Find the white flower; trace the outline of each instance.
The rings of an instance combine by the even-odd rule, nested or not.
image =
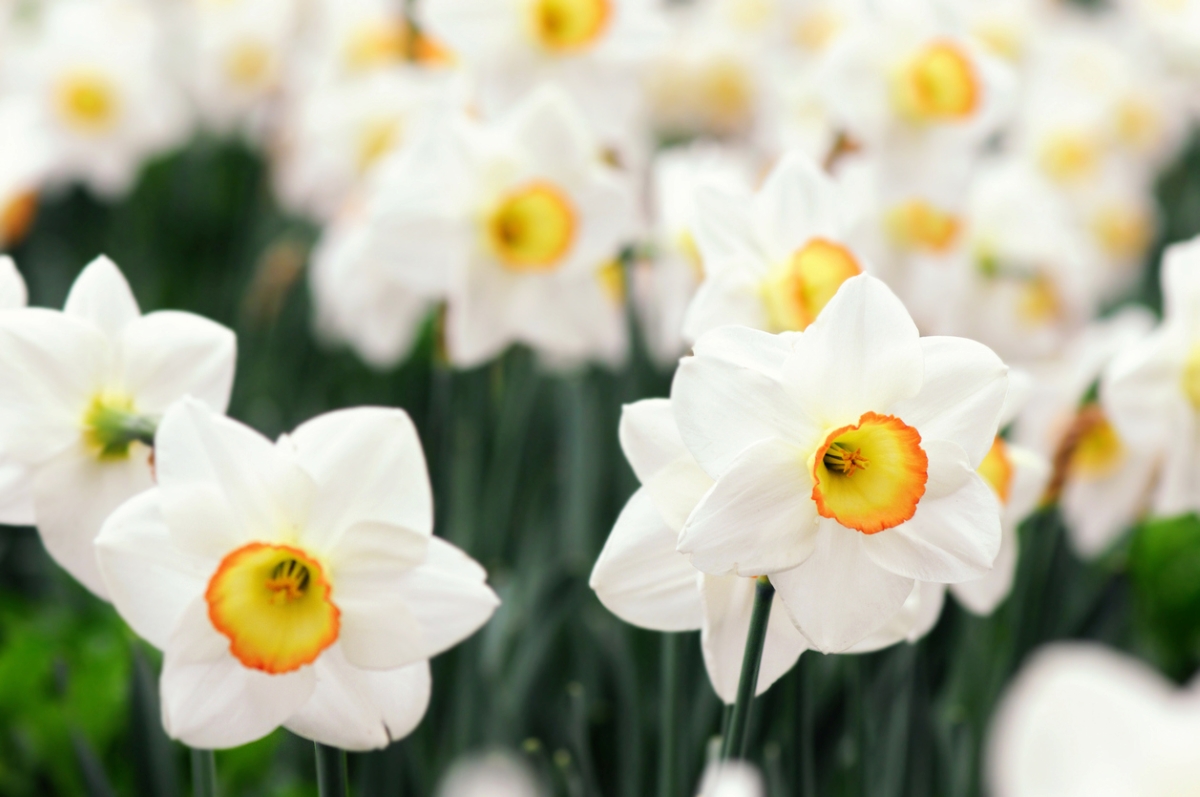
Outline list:
[[[287,80],[290,56],[299,25],[300,5],[296,0],[230,0],[223,2],[208,0],[188,0],[176,10],[175,38],[180,44],[181,68],[203,121],[218,132],[227,132],[239,127],[253,135],[261,135],[267,123],[271,104],[276,101]]]
[[[18,463],[3,454],[4,444],[0,439],[0,524],[13,525],[32,525],[34,521],[33,505],[29,497],[32,493],[28,471]],[[27,300],[27,291],[24,281],[10,256],[0,256],[0,316],[9,311],[25,307]]]
[[[988,784],[994,797],[1165,797],[1192,794],[1200,780],[1200,754],[1194,741],[1200,736],[1200,695],[1195,686],[1180,691],[1143,663],[1093,644],[1059,644],[1042,650],[1027,664],[1009,689],[992,721],[987,754]]]
[[[997,129],[1008,111],[1013,79],[1007,66],[985,51],[961,29],[949,24],[933,3],[922,0],[888,0],[872,4],[872,14],[836,40],[829,52],[822,81],[829,107],[851,135],[869,146],[936,149],[970,143],[978,144]]]
[[[694,356],[683,360],[672,387],[671,400],[682,440],[703,469],[716,481],[685,523],[677,545],[697,568],[712,574],[768,575],[800,630],[819,650],[844,651],[883,625],[901,608],[917,581],[952,583],[978,578],[991,567],[1002,541],[999,508],[993,492],[975,470],[993,444],[1007,383],[1005,366],[986,346],[960,338],[921,338],[899,300],[880,281],[865,275],[849,279],[807,331],[774,336],[736,326],[715,330],[696,343]]]
[[[461,117],[427,128],[427,134],[381,167],[377,189],[369,202],[374,251],[390,253],[397,280],[419,295],[447,298],[446,342],[451,362],[468,368],[490,359],[514,342],[526,343],[551,360],[574,362],[590,359],[617,361],[625,354],[623,271],[612,263],[621,245],[633,238],[635,201],[630,186],[600,159],[599,148],[564,94],[548,88],[535,93],[498,124],[482,127]]]
[[[1164,321],[1153,334],[1125,348],[1110,364],[1104,376],[1101,391],[1104,406],[1121,439],[1134,446],[1162,451],[1162,468],[1151,508],[1154,514],[1167,517],[1200,509],[1200,238],[1168,248],[1163,260],[1161,281],[1164,300]]]
[[[624,452],[642,485],[626,504],[593,569],[589,583],[603,604],[621,619],[639,627],[668,632],[700,630],[703,659],[715,692],[728,705],[735,701],[755,593],[755,579],[732,575],[709,575],[696,570],[684,555],[676,551],[676,541],[686,519],[714,481],[698,465],[680,439],[669,399],[649,399],[625,406],[621,417],[620,438]],[[771,610],[756,689],[760,695],[791,669],[808,645],[790,620],[781,602],[776,601]]]
[[[412,32],[403,13],[405,6],[388,0],[319,0],[305,5],[307,41],[300,66],[310,73],[306,77],[318,84],[327,84],[366,76],[375,71],[386,71],[403,64],[410,54]]]
[[[1066,471],[1058,475],[1063,481],[1058,499],[1074,552],[1088,559],[1104,552],[1120,534],[1130,528],[1145,506],[1160,457],[1159,447],[1145,443],[1134,445],[1124,440],[1111,422],[1104,398],[1085,400],[1112,358],[1147,335],[1155,324],[1152,313],[1136,306],[1089,325],[1074,338],[1054,360],[1040,363],[1032,371],[1034,377],[1031,395],[1015,426],[1015,441],[1051,460],[1069,455],[1069,460],[1057,464]]]
[[[641,107],[638,68],[661,42],[666,30],[654,0],[424,0],[417,12],[426,30],[438,40],[445,42],[472,72],[478,82],[480,105],[487,116],[506,110],[539,85],[550,80],[563,86],[578,103],[606,144],[625,145]]]
[[[62,312],[39,308],[0,312],[0,449],[6,467],[18,466],[26,473],[31,491],[0,494],[0,504],[23,508],[22,522],[35,522],[50,556],[98,596],[107,595],[94,556],[93,541],[104,519],[125,500],[153,485],[150,448],[127,435],[127,425],[151,423],[181,396],[193,395],[219,412],[226,408],[233,378],[236,343],[232,331],[188,312],[160,311],[142,316],[125,278],[109,259],[101,257],[84,269],[72,287]]]
[[[761,774],[753,765],[739,760],[712,762],[706,768],[701,781],[697,797],[763,797],[765,790]]]
[[[52,177],[59,181],[81,179],[99,194],[114,195],[128,190],[143,160],[181,142],[188,132],[187,110],[167,73],[162,32],[148,6],[131,0],[63,0],[46,5],[34,45],[25,57],[18,75],[19,91],[38,103],[53,157]]]
[[[541,797],[544,793],[528,766],[511,754],[495,752],[483,755],[476,755],[455,761],[437,788],[434,797]]]
[[[392,367],[407,357],[411,350],[421,323],[433,309],[431,298],[416,292],[397,277],[391,263],[391,251],[379,249],[365,217],[354,209],[349,209],[325,229],[311,257],[309,278],[314,307],[314,325],[319,336],[329,343],[346,343],[369,365],[382,369]]]
[[[650,352],[664,365],[674,365],[687,346],[682,335],[684,314],[704,274],[704,268],[695,236],[695,194],[698,186],[716,184],[732,191],[749,188],[752,183],[752,161],[748,154],[740,150],[704,144],[695,144],[685,148],[664,150],[656,155],[651,172],[654,215],[653,260],[635,272],[633,286]]]
[[[420,442],[406,413],[391,408],[361,408],[325,414],[307,422],[275,443],[187,398],[166,412],[156,438],[157,486],[128,501],[108,519],[96,543],[99,558],[115,607],[139,635],[165,652],[160,686],[166,732],[196,748],[225,748],[250,742],[283,725],[304,737],[351,750],[378,748],[408,734],[422,718],[430,695],[428,659],[472,634],[490,617],[498,603],[482,568],[455,547],[432,536],[432,497]]]
[[[855,219],[838,187],[808,158],[797,153],[788,156],[774,169],[759,192],[753,196],[714,185],[696,189],[694,232],[705,276],[687,312],[684,323],[684,338],[694,341],[707,331],[732,323],[772,332],[803,329],[812,323],[844,281],[864,271],[864,262],[848,240]]]

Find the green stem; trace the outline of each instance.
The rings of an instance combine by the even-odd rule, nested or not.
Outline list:
[[[215,760],[215,756],[213,750],[197,749],[192,748],[190,753],[193,789],[193,797],[217,797],[218,793]]]
[[[750,709],[754,698],[772,603],[776,591],[766,576],[760,576],[757,580],[753,606],[736,698],[728,732],[722,750],[722,760],[744,757],[747,727],[749,723]]]
[[[679,633],[663,633],[662,639],[661,675],[662,689],[662,698],[660,718],[660,735],[658,785],[658,797],[677,797],[676,770],[676,754],[679,682],[678,684]]]
[[[346,754],[344,750],[319,743],[315,743],[318,790],[319,797],[348,797],[348,780]]]

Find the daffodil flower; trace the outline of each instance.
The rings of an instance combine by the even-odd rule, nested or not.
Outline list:
[[[1101,394],[1112,423],[1124,442],[1162,451],[1162,468],[1151,508],[1154,515],[1169,516],[1200,510],[1200,237],[1168,248],[1161,267],[1165,317],[1159,328],[1144,339],[1125,348],[1110,364],[1103,378]]]
[[[649,399],[625,406],[619,430],[622,447],[642,485],[624,507],[595,565],[589,583],[603,604],[621,619],[639,627],[668,632],[700,630],[703,659],[714,690],[724,703],[734,704],[755,594],[755,579],[731,575],[711,575],[700,572],[674,547],[687,516],[714,482],[694,460],[679,437],[669,399]],[[808,645],[779,602],[772,607],[755,694],[761,694],[791,669]]]
[[[1009,686],[993,718],[987,748],[987,782],[994,797],[1039,797],[1048,793],[1065,797],[1142,797],[1146,795],[1186,795],[1200,782],[1200,758],[1193,743],[1200,731],[1200,705],[1196,682],[1181,690],[1140,661],[1095,644],[1062,643],[1038,651]]]
[[[753,196],[711,185],[696,189],[694,235],[705,276],[683,320],[685,337],[693,341],[708,331],[730,323],[773,332],[803,330],[813,322],[844,281],[866,270],[866,263],[851,241],[855,217],[836,185],[807,157],[795,152],[784,159],[771,173],[761,190]]]
[[[72,287],[62,312],[37,307],[0,312],[0,450],[5,468],[18,468],[26,477],[0,495],[0,503],[17,511],[17,522],[35,522],[50,556],[101,598],[107,594],[95,560],[93,541],[104,519],[123,501],[153,485],[151,450],[145,443],[153,437],[154,422],[175,401],[190,394],[220,412],[227,406],[234,372],[236,341],[231,330],[193,314],[164,310],[143,316],[125,279],[113,262],[102,256],[83,270]]]
[[[921,338],[900,301],[877,279],[864,275],[849,279],[806,331],[775,336],[737,326],[714,330],[696,343],[693,356],[684,359],[672,385],[671,401],[682,441],[714,483],[684,523],[677,545],[696,568],[715,575],[768,576],[803,635],[821,651],[844,651],[884,625],[902,607],[917,581],[954,583],[980,577],[993,565],[1002,539],[997,496],[976,471],[993,444],[1007,387],[1006,367],[988,348],[970,340],[942,337]]]
[[[188,398],[165,414],[156,437],[157,485],[128,501],[108,519],[96,543],[98,556],[115,607],[138,634],[165,652],[161,684],[164,725],[171,736],[197,748],[223,748],[249,743],[282,725],[307,738],[346,749],[376,749],[408,734],[422,718],[430,695],[428,659],[470,635],[490,617],[498,603],[482,568],[452,545],[432,536],[432,496],[418,436],[405,412],[393,409],[363,408],[324,414],[274,442]]]

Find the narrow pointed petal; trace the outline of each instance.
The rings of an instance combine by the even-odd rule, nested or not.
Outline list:
[[[354,667],[346,659],[339,646],[335,644],[323,653],[313,666],[316,676],[316,688],[305,705],[284,724],[292,732],[320,743],[353,751],[377,749],[404,738],[416,728],[426,712],[431,692],[431,679],[428,661],[420,661],[398,669],[375,671]]]
[[[200,400],[218,412],[224,412],[228,404],[234,376],[236,353],[236,339],[233,332],[224,326],[189,313],[162,310],[133,320],[124,328],[120,338],[120,347],[125,389],[136,399],[138,412],[161,414],[175,401],[186,394]]]
[[[113,261],[102,254],[86,266],[76,279],[69,292],[63,310],[66,315],[89,322],[98,328],[112,340],[118,338],[126,326],[138,318],[141,313],[127,280]]]
[[[803,452],[783,442],[768,440],[748,448],[716,483],[692,513],[679,537],[678,550],[689,555],[695,568],[716,575],[735,574],[749,576],[771,573],[797,566],[811,554],[815,543],[817,511],[811,499],[812,480],[805,466]]]
[[[827,236],[837,240],[846,225],[841,216],[841,209],[846,205],[838,188],[810,157],[794,151],[785,157],[773,170],[755,199],[755,207],[763,221],[763,232],[776,257],[789,255],[817,235]]]
[[[622,511],[591,573],[589,584],[605,607],[626,622],[647,629],[669,632],[697,630],[701,625],[702,608],[698,582],[699,574],[686,557],[675,550],[677,534],[666,526],[644,488],[634,493]]]
[[[659,470],[687,452],[679,435],[670,401],[670,399],[646,399],[623,406],[618,432],[621,447],[639,481],[644,484]]]
[[[991,569],[980,578],[949,585],[950,589],[959,603],[974,614],[982,616],[990,615],[1007,597],[1011,590],[1018,558],[1018,539],[1015,528],[1004,528],[999,551]]]
[[[771,574],[771,580],[793,621],[815,649],[828,653],[845,651],[883,626],[900,610],[913,589],[914,581],[881,568],[872,561],[861,544],[862,533],[841,527],[833,521],[822,520],[813,554],[798,568]]]

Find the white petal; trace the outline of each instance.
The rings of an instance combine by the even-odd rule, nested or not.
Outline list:
[[[83,415],[95,392],[104,386],[110,367],[110,348],[103,335],[90,325],[57,312],[38,308],[0,315],[0,384],[0,439],[6,453],[21,462],[31,464],[43,461],[79,441]]]
[[[644,484],[659,470],[687,452],[679,435],[669,399],[647,399],[623,405],[618,432],[619,440],[623,451],[639,481]]]
[[[139,636],[161,650],[166,648],[172,633],[188,605],[205,592],[212,570],[176,546],[160,510],[158,490],[150,489],[131,498],[109,516],[95,542],[97,559],[111,600],[118,612]]]
[[[29,526],[34,525],[35,521],[32,481],[32,475],[27,468],[13,461],[0,458],[0,525]]]
[[[649,630],[673,632],[695,630],[701,626],[701,601],[698,583],[699,574],[686,557],[675,550],[677,534],[666,526],[643,488],[634,493],[623,509],[592,570],[589,583],[603,605],[624,621]]]
[[[543,84],[527,94],[504,121],[505,128],[511,138],[536,158],[538,170],[558,184],[575,182],[585,172],[594,170],[596,147],[587,124],[571,96],[556,84]]]
[[[1164,303],[1164,316],[1169,319],[1178,319],[1186,321],[1189,326],[1200,320],[1200,238],[1194,238],[1187,241],[1169,246],[1164,253],[1162,265],[1162,291]]]
[[[327,745],[355,751],[378,749],[405,737],[414,730],[424,716],[430,699],[431,681],[428,661],[420,661],[398,669],[379,671],[366,670],[354,667],[343,656],[339,645],[335,644],[325,651],[314,664],[317,682],[313,694],[300,710],[284,724],[289,731]]]
[[[317,485],[304,541],[318,547],[335,548],[340,535],[353,524],[366,521],[405,528],[425,536],[432,535],[433,515],[432,494],[421,442],[409,417],[403,410],[383,408],[357,408],[324,414],[298,427],[291,436],[297,452],[297,461]]]
[[[889,411],[918,429],[923,439],[947,440],[956,443],[966,451],[972,467],[978,467],[994,441],[1007,390],[1006,367],[992,351],[982,344],[965,338],[947,337],[926,337],[919,340],[924,356],[924,381],[918,394],[891,407]]]
[[[937,623],[945,603],[946,585],[917,581],[912,591],[898,612],[881,628],[873,632],[845,652],[854,654],[874,652],[902,642],[913,643],[925,636]]]
[[[700,285],[688,306],[683,321],[683,337],[690,342],[695,342],[711,331],[726,326],[736,325],[761,330],[768,329],[769,322],[761,291],[761,275],[742,261],[731,261],[725,269],[708,275]]]
[[[807,413],[828,428],[854,422],[866,411],[882,411],[916,395],[922,385],[924,355],[916,326],[901,302],[883,282],[864,273],[845,281],[817,318],[796,341],[786,367],[786,379]]]
[[[672,383],[671,400],[681,438],[700,466],[714,478],[719,477],[748,446],[772,438],[786,440],[802,447],[815,444],[821,429],[806,417],[804,408],[796,402],[779,380],[763,368],[769,363],[782,364],[790,339],[740,327],[726,327],[707,333],[695,346],[695,355],[682,360]]]
[[[756,228],[749,194],[731,190],[727,187],[714,184],[702,185],[696,189],[694,196],[694,232],[696,243],[708,273],[720,273],[731,262],[749,264],[765,275],[767,266]]]
[[[749,576],[786,570],[804,562],[813,551],[817,529],[815,505],[811,499],[812,481],[805,464],[805,453],[782,441],[767,440],[747,448],[706,495],[690,516],[679,537],[678,550],[689,555],[696,569],[717,575],[734,574]]]
[[[914,581],[881,568],[872,561],[861,544],[862,533],[841,527],[830,519],[821,522],[813,554],[801,565],[793,569],[771,574],[771,580],[794,622],[816,650],[829,653],[844,651],[886,624],[901,608],[913,589]]]
[[[248,541],[252,539],[271,540],[290,530],[302,529],[315,488],[311,480],[283,450],[247,426],[215,413],[200,401],[188,398],[173,405],[160,423],[155,440],[157,481],[164,491],[164,504],[171,500],[169,493],[180,486],[193,489],[198,485],[207,485],[221,495],[229,509],[228,517],[239,526],[208,539],[194,535],[175,537],[180,546],[206,554],[212,553],[212,543],[228,534]]]
[[[667,526],[677,534],[683,529],[688,518],[714,483],[713,479],[700,467],[690,455],[686,453],[660,470],[644,485],[644,489]]]
[[[23,308],[27,305],[28,296],[25,283],[12,258],[4,254],[0,259],[0,310]]]
[[[725,704],[734,704],[749,629],[756,589],[756,579],[733,576],[716,576],[704,575],[703,580],[704,616],[701,643],[706,669],[715,691]],[[774,600],[771,608],[755,695],[760,695],[795,665],[800,655],[807,647],[806,641],[792,622],[781,600]]]
[[[83,448],[82,442],[35,469],[33,477],[35,511],[40,536],[48,552],[56,562],[96,595],[107,599],[107,590],[97,562],[94,542],[106,518],[128,499],[153,486],[148,449],[140,444],[131,445],[128,460],[100,461]]]
[[[1171,441],[1164,447],[1159,482],[1152,501],[1153,514],[1160,516],[1171,516],[1200,511],[1200,419],[1195,412],[1180,413],[1180,422],[1175,425]],[[1138,445],[1140,441],[1132,443]]]
[[[1019,541],[1015,524],[1006,524],[1003,531],[1000,549],[993,564],[992,569],[980,578],[950,585],[950,588],[958,602],[974,614],[982,616],[990,615],[1000,603],[1004,601],[1011,591],[1018,559]]]
[[[125,387],[135,399],[138,411],[148,413],[163,413],[175,401],[187,394],[203,401],[216,411],[225,412],[233,382],[236,355],[236,339],[232,331],[221,325],[193,314],[174,311],[160,311],[132,320],[121,332],[120,355],[125,378]]]
[[[207,605],[202,596],[185,609],[166,647],[160,685],[164,727],[169,736],[195,748],[220,749],[238,746],[254,741],[272,732],[300,709],[313,693],[316,683],[314,668],[308,665],[287,674],[273,675],[245,667],[228,652],[229,640],[213,628],[207,614]]]
[[[1187,410],[1180,386],[1181,372],[1180,351],[1186,351],[1188,343],[1182,341],[1178,330],[1164,327],[1144,339],[1129,344],[1112,359],[1104,373],[1101,385],[1101,399],[1106,413],[1123,438],[1152,445],[1163,444],[1170,440],[1177,425]]]
[[[126,326],[141,315],[137,302],[126,279],[114,262],[102,254],[82,270],[69,291],[63,310],[66,315],[92,323],[111,339],[118,338]]]
[[[929,458],[929,483],[912,519],[896,527],[863,537],[863,548],[876,564],[899,575],[918,580],[942,583],[955,583],[980,577],[990,569],[999,551],[1002,536],[998,500],[990,487],[970,466],[963,451],[956,444],[939,442],[925,448]]]
[[[1122,459],[1113,472],[1099,479],[1075,477],[1068,479],[1059,503],[1068,529],[1072,549],[1083,559],[1092,559],[1104,552],[1125,532],[1130,529],[1146,507],[1151,484],[1158,469],[1159,456],[1156,451],[1147,447],[1126,448]]]
[[[837,242],[846,226],[841,217],[845,201],[838,188],[810,157],[799,152],[792,152],[781,160],[771,173],[755,198],[755,209],[762,223],[765,238],[772,248],[771,254],[777,257],[789,256],[815,236],[829,237]]]
[[[469,54],[473,58],[485,59],[491,57],[505,44],[521,33],[518,16],[511,5],[493,0],[432,0],[420,5],[421,17],[430,32],[436,39],[446,42],[455,53]]]

